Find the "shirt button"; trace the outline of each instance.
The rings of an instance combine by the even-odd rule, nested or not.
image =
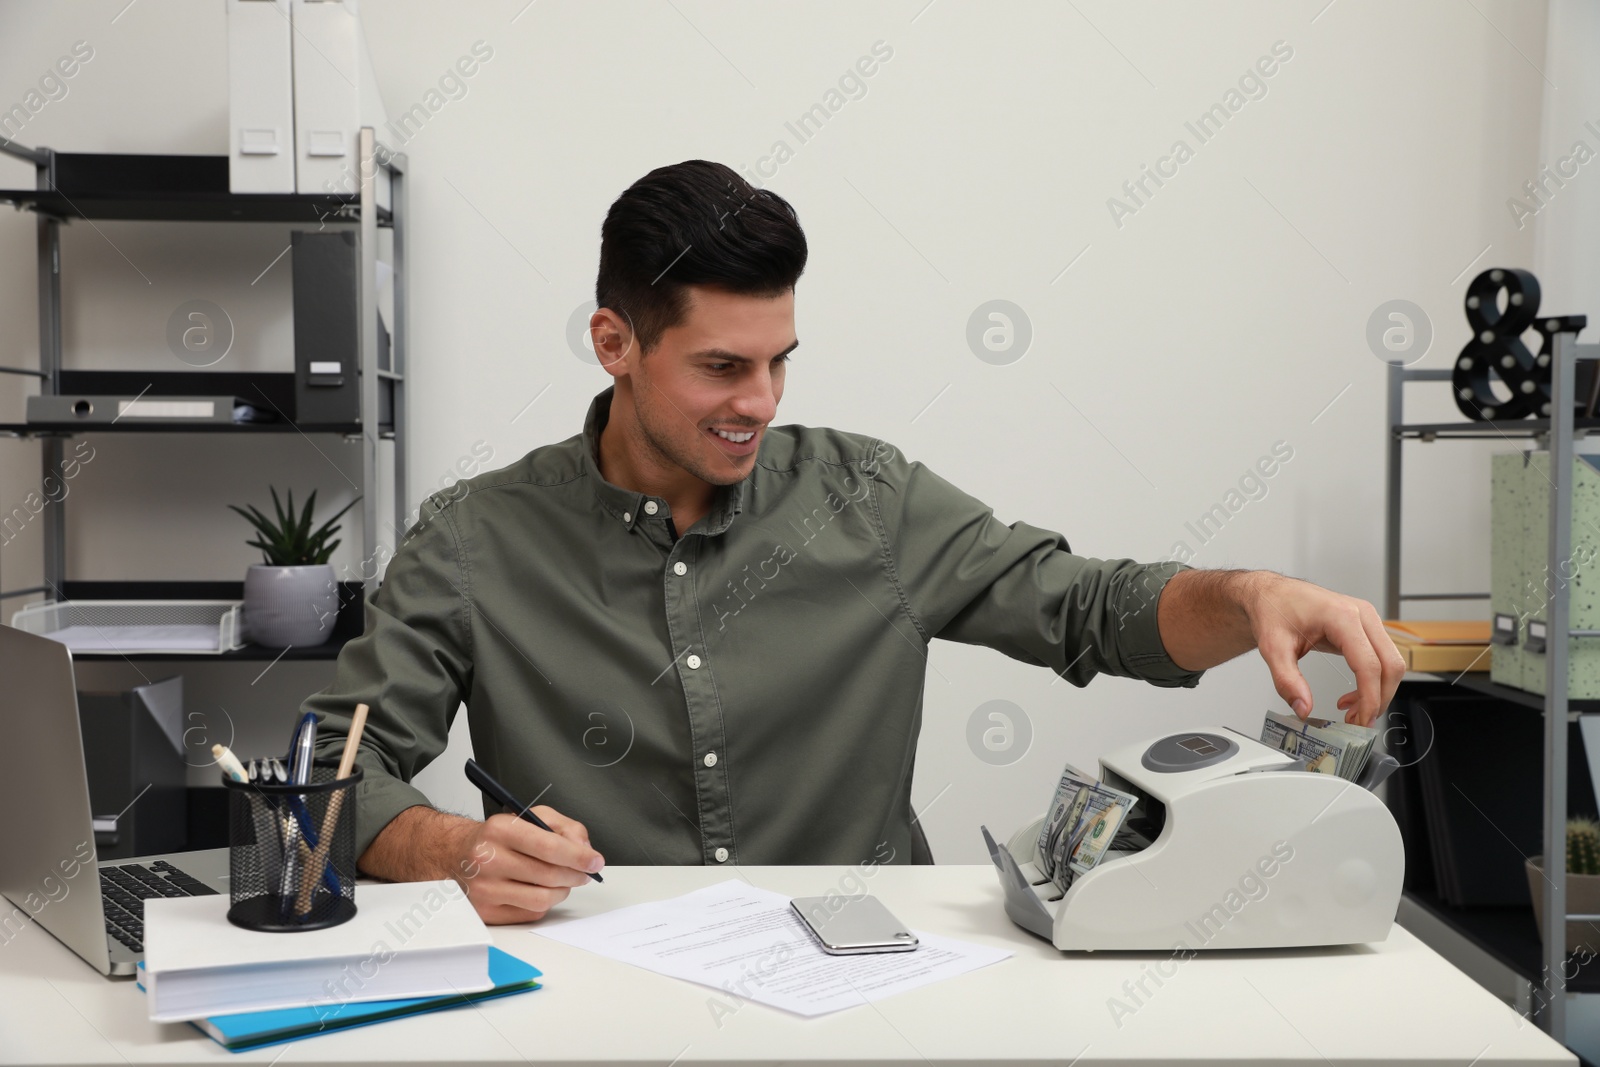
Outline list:
[[[650,515],[654,515],[658,512],[659,508],[658,504],[654,501],[647,501],[644,505],[644,511]]]
[[[728,850],[724,847],[718,847],[715,851],[714,856],[719,863],[726,862],[729,856]]]
[[[684,562],[678,561],[673,566],[673,572],[677,575],[681,576],[687,573],[687,567]]]
[[[708,752],[703,759],[704,765],[709,768],[715,766],[718,760],[718,758],[715,752]]]
[[[623,519],[625,523],[631,522],[631,512],[624,512]]]
[[[697,669],[701,666],[702,660],[698,655],[691,654],[687,657],[686,664],[691,669]]]

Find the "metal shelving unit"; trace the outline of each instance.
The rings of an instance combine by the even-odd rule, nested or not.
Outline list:
[[[228,191],[228,159],[224,156],[151,156],[60,153],[0,139],[0,151],[33,164],[37,178],[33,189],[0,190],[0,201],[36,214],[40,351],[38,369],[0,366],[0,373],[39,378],[41,395],[60,395],[76,374],[115,379],[119,371],[73,372],[62,369],[60,226],[75,219],[302,223],[308,226],[356,226],[359,254],[358,307],[360,421],[348,424],[297,424],[286,416],[278,423],[224,425],[0,423],[0,436],[38,439],[44,476],[61,468],[65,437],[90,433],[250,433],[295,431],[304,434],[336,434],[362,442],[362,559],[375,559],[378,551],[377,501],[379,440],[393,441],[393,502],[396,529],[405,529],[407,320],[405,236],[407,214],[406,155],[390,152],[377,142],[371,126],[358,130],[359,185],[354,192],[315,194],[235,194]],[[63,601],[78,598],[134,599],[196,596],[202,586],[210,597],[241,598],[243,582],[78,582],[66,576],[64,513],[59,504],[39,513],[43,543],[43,585],[0,591],[0,600],[42,593]],[[318,648],[291,650],[292,659],[334,659],[345,640],[362,632],[361,594],[378,588],[375,574],[341,585],[341,605],[333,639]],[[390,368],[381,370],[378,360],[376,269],[378,228],[391,228],[394,289]],[[282,411],[292,406],[294,375],[195,371],[194,375],[236,379]],[[390,175],[391,207],[377,204],[376,179],[380,169]],[[251,645],[220,659],[260,659],[277,653]],[[187,371],[162,375],[175,380]]]
[[[1407,440],[1546,438],[1551,455],[1551,470],[1558,473],[1551,494],[1547,560],[1564,562],[1571,554],[1574,435],[1600,428],[1600,419],[1575,419],[1575,372],[1577,359],[1600,359],[1600,344],[1578,344],[1574,334],[1556,335],[1551,368],[1551,418],[1514,421],[1406,424],[1403,418],[1405,384],[1451,380],[1450,370],[1409,370],[1395,363],[1389,370],[1387,406],[1389,434],[1386,491],[1385,575],[1385,618],[1398,619],[1401,603],[1414,600],[1489,599],[1489,593],[1402,594],[1400,582],[1401,486],[1403,444]],[[1600,712],[1600,701],[1571,701],[1568,696],[1569,641],[1600,636],[1600,631],[1574,630],[1570,624],[1570,596],[1565,582],[1556,582],[1548,607],[1549,640],[1544,697],[1477,679],[1467,683],[1472,689],[1544,712],[1543,847],[1545,856],[1564,856],[1567,812],[1568,715]],[[1408,897],[1527,980],[1550,992],[1541,1020],[1552,1038],[1565,1042],[1568,983],[1564,923],[1555,916],[1577,921],[1600,921],[1600,915],[1567,913],[1565,878],[1549,878],[1544,887],[1543,909],[1551,934],[1539,948],[1537,967],[1530,967],[1530,954],[1506,933],[1504,916],[1476,917],[1408,893]],[[1573,984],[1573,992],[1600,989],[1592,969]]]

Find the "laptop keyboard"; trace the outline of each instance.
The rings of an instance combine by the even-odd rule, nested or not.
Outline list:
[[[172,897],[214,895],[218,892],[165,860],[152,862],[148,867],[141,864],[126,864],[101,868],[100,875],[106,933],[134,952],[143,952],[143,936],[144,900],[156,897]]]

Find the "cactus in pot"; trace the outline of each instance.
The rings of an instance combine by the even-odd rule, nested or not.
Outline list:
[[[1566,825],[1566,907],[1569,914],[1600,914],[1600,821],[1588,816],[1569,818]],[[1533,911],[1542,938],[1547,936],[1544,912],[1544,895],[1547,879],[1543,857],[1534,855],[1525,862]],[[1566,922],[1565,948],[1569,952],[1600,949],[1600,925],[1580,920]]]
[[[1600,822],[1588,817],[1576,817],[1568,820],[1566,834],[1567,868],[1568,874],[1589,875],[1600,875]]]

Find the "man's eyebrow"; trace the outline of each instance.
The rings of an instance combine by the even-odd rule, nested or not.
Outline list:
[[[748,357],[722,349],[714,348],[693,353],[693,358],[712,358],[725,361],[739,363],[746,363],[753,362]],[[798,338],[783,350],[771,358],[777,359],[787,355],[796,349],[799,344]]]

